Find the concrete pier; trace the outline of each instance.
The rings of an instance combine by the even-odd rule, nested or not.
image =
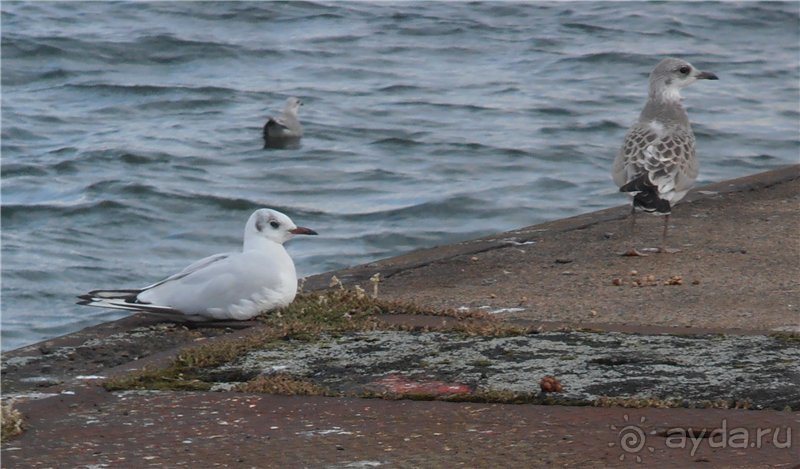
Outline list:
[[[228,363],[214,365],[198,374],[213,391],[104,390],[103,381],[169,365],[182,350],[209,344],[248,339],[266,326],[256,321],[215,328],[189,328],[137,315],[2,354],[3,400],[22,413],[24,432],[1,443],[4,467],[453,467],[624,466],[683,467],[700,462],[715,467],[794,467],[800,463],[800,221],[800,164],[696,189],[672,212],[669,244],[681,252],[636,258],[618,256],[628,245],[628,207],[623,206],[446,246],[442,246],[310,278],[304,284],[305,291],[325,290],[334,275],[346,287],[374,288],[370,278],[380,273],[379,297],[411,303],[425,308],[483,312],[480,320],[497,327],[524,327],[522,334],[466,334],[446,329],[461,318],[395,314],[378,320],[403,327],[320,335],[312,340],[284,340],[279,347],[251,350]],[[291,396],[232,391],[239,384],[276,370],[305,380],[326,395]],[[642,215],[637,219],[637,247],[658,245],[663,219]],[[562,392],[543,392],[539,382],[548,375],[562,383]]]

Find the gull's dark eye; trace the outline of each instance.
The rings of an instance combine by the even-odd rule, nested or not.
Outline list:
[[[687,75],[691,70],[692,69],[688,66],[682,66],[679,70],[680,73],[684,75]]]
[[[274,229],[276,229],[280,227],[280,223],[274,220],[270,222],[270,226]]]

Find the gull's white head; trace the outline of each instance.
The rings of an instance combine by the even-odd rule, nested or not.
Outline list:
[[[316,231],[303,227],[299,227],[286,215],[276,210],[266,208],[262,208],[255,211],[250,217],[246,225],[244,238],[246,246],[250,239],[264,238],[279,244],[283,244],[294,236],[299,234],[308,235],[316,235]]]
[[[680,89],[691,84],[700,79],[717,80],[718,78],[714,73],[708,72],[700,71],[695,68],[688,62],[684,60],[672,57],[663,59],[659,62],[650,74],[649,83],[649,94],[651,99],[655,99],[667,102],[680,102],[681,98]]]
[[[299,111],[300,106],[302,106],[302,102],[299,98],[295,97],[289,97],[286,102],[284,110],[284,113],[289,114],[293,114],[291,115],[297,116]]]

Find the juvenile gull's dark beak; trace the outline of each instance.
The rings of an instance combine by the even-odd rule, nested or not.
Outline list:
[[[309,228],[303,227],[297,227],[294,229],[288,231],[293,234],[314,235],[319,234],[315,231]]]
[[[717,75],[711,72],[701,71],[696,77],[697,79],[701,79],[718,80],[718,79]]]

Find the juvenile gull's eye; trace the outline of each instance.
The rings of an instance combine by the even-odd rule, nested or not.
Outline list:
[[[279,222],[273,220],[273,221],[270,222],[270,226],[275,229],[279,228],[280,224]]]
[[[680,73],[684,75],[688,74],[691,70],[692,69],[688,66],[682,66],[679,70]]]

